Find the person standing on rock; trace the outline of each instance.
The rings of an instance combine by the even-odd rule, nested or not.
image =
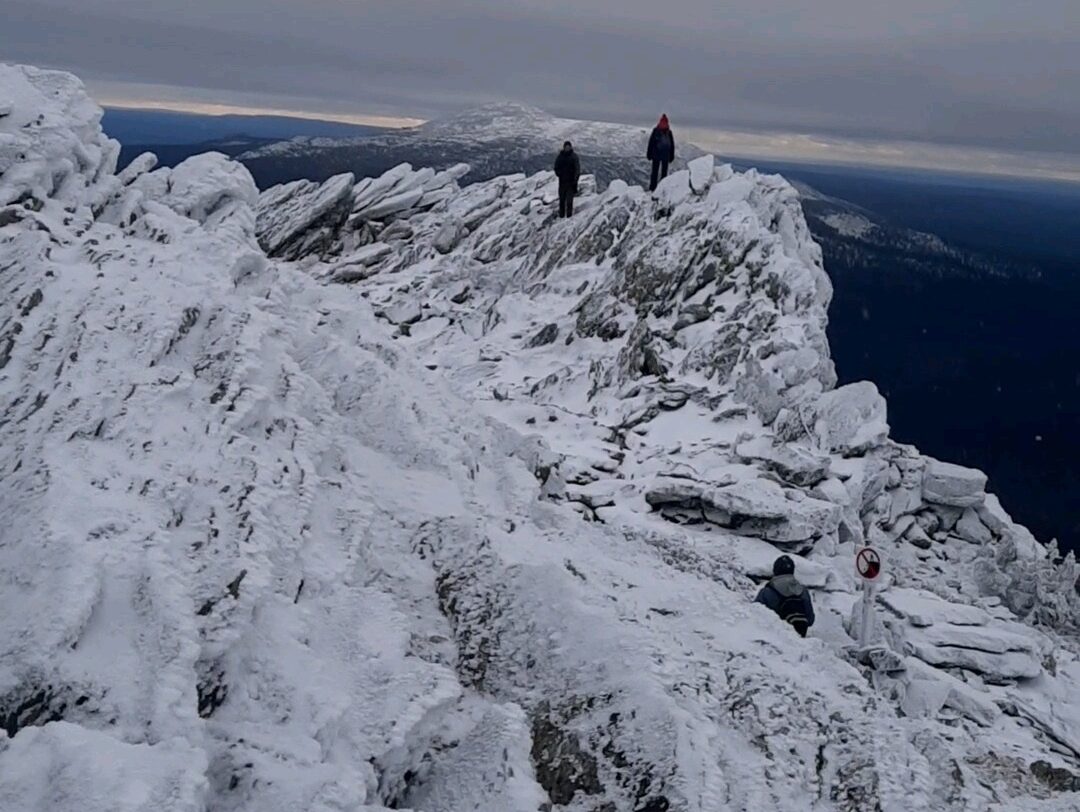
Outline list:
[[[670,127],[667,115],[663,114],[650,136],[647,152],[647,158],[652,164],[650,191],[655,191],[660,179],[667,176],[670,164],[675,159],[675,146],[673,134]]]
[[[559,182],[559,218],[568,218],[572,216],[574,199],[578,189],[578,183],[581,172],[580,161],[570,141],[566,141],[556,159],[554,165],[554,170]]]
[[[776,559],[773,566],[774,577],[760,590],[754,601],[771,609],[786,622],[793,626],[800,636],[805,637],[808,630],[815,622],[815,616],[809,592],[794,576],[795,565],[792,559],[785,554]]]

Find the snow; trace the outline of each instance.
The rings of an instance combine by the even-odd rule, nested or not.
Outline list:
[[[0,86],[13,111],[1,120],[0,214],[0,576],[0,808],[26,810],[425,810],[687,810],[1001,810],[1070,803],[1032,770],[1039,760],[1077,773],[1078,674],[1068,592],[1042,588],[1071,576],[1008,518],[977,475],[942,465],[888,439],[884,402],[870,384],[838,389],[824,330],[831,288],[791,187],[780,178],[703,163],[669,178],[658,200],[632,185],[583,183],[579,213],[558,223],[551,211],[552,174],[516,175],[461,189],[462,167],[440,174],[404,165],[377,179],[288,184],[257,196],[244,168],[216,155],[155,171],[149,159],[116,177],[114,147],[96,127],[101,114],[69,75],[2,66]],[[843,621],[857,601],[850,551],[867,537],[889,544],[878,615],[888,622],[875,656],[858,659]],[[813,591],[820,619],[806,641],[751,598],[783,549]],[[963,499],[992,538],[971,545],[971,514],[941,498]],[[1025,565],[1030,594],[1006,579]],[[929,551],[908,541],[915,526],[931,541]]]
[[[707,192],[713,180],[715,168],[715,158],[711,154],[699,157],[689,162],[688,166],[690,187],[696,194],[701,195]]]
[[[260,201],[258,237],[268,252],[275,255],[301,257],[310,247],[310,239],[297,242],[300,235],[308,235],[320,221],[329,220],[328,226],[333,229],[347,213],[355,178],[350,172],[333,177],[322,185],[301,179],[278,189],[278,193]]]
[[[0,810],[48,810],[52,812],[150,812],[163,809],[191,812],[202,811],[207,781],[205,756],[199,750],[182,745],[152,746],[145,744],[126,744],[109,735],[64,722],[58,722],[39,728],[30,728],[0,748],[0,762],[5,770],[0,785]]]
[[[923,493],[926,500],[939,504],[960,507],[975,507],[982,504],[985,500],[986,475],[979,471],[954,464],[931,459],[928,463],[923,480]]]
[[[829,214],[821,219],[843,236],[860,239],[878,227],[865,217],[848,212]]]

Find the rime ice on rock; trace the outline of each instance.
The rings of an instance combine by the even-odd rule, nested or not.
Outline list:
[[[217,155],[158,170],[149,156],[115,175],[116,146],[99,131],[100,112],[70,75],[1,66],[0,256],[0,577],[0,804],[3,809],[282,812],[297,810],[620,810],[1006,810],[1060,802],[1080,754],[1080,666],[1075,651],[1075,562],[1057,563],[987,495],[979,474],[941,465],[887,439],[884,402],[869,383],[837,389],[824,329],[831,287],[792,190],[782,179],[701,161],[668,179],[658,199],[624,182],[601,191],[585,178],[576,217],[556,223],[552,174],[516,175],[462,188],[463,166],[440,173],[404,165],[379,178],[290,185],[258,195],[245,169]],[[798,557],[797,571],[813,589],[820,621],[806,642],[751,599],[779,549]],[[855,653],[843,622],[854,602],[851,550],[869,539],[886,554],[880,647]]]

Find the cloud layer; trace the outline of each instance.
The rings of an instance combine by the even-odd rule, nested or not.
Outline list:
[[[841,138],[905,140],[1006,150],[1080,154],[1080,7],[1075,0],[906,0],[902,3],[875,0],[739,0],[533,0],[185,0],[0,0],[0,59],[32,62],[75,70],[114,97],[141,91],[179,99],[327,112],[427,117],[489,100],[514,99],[576,117],[649,122],[664,108],[681,124],[702,127],[813,133]]]

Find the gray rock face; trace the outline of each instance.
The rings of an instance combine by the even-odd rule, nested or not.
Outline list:
[[[705,522],[742,534],[763,538],[776,543],[791,544],[813,540],[835,532],[838,526],[841,512],[839,506],[809,496],[798,490],[786,489],[774,482],[759,479],[712,487],[690,481],[660,480],[646,490],[645,499],[652,507],[673,520],[692,523]]]
[[[1052,766],[1048,761],[1039,760],[1031,764],[1031,773],[1051,789],[1060,792],[1080,792],[1080,775],[1075,774],[1064,768]]]
[[[926,501],[937,504],[964,508],[977,506],[985,502],[987,478],[985,474],[979,471],[953,464],[931,459],[927,465],[923,480],[923,495]]]
[[[270,256],[294,260],[305,256],[325,254],[337,239],[339,231],[352,210],[353,174],[347,173],[333,177],[322,184],[301,180],[271,189],[261,195],[258,203],[256,233],[260,244]]]
[[[932,666],[975,672],[989,682],[998,683],[1038,677],[1043,671],[1042,663],[1045,641],[1037,634],[1016,623],[1003,621],[975,607],[945,601],[930,593],[911,589],[893,589],[881,594],[878,599],[891,613],[903,619],[904,623],[893,623],[891,630],[900,648]]]
[[[553,323],[547,325],[539,330],[526,344],[527,347],[533,348],[540,347],[552,344],[558,337],[558,325]]]
[[[954,529],[957,535],[966,541],[976,544],[986,544],[993,540],[993,535],[990,529],[982,522],[976,509],[968,507],[961,515],[956,524]]]

